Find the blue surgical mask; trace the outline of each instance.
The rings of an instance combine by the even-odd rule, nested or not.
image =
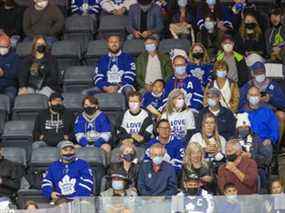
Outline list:
[[[177,3],[179,7],[186,7],[188,0],[178,0]]]
[[[154,164],[159,165],[163,162],[163,157],[161,156],[155,156],[152,160]]]
[[[69,154],[65,155],[62,155],[62,158],[61,156],[62,160],[70,162],[74,160],[75,160],[76,156],[75,154]]]
[[[227,74],[228,73],[224,70],[217,70],[216,72],[216,76],[219,78],[225,78]]]
[[[186,73],[186,66],[179,66],[175,67],[175,74],[182,75]]]
[[[120,180],[116,180],[112,181],[112,188],[115,190],[123,190],[124,188],[124,182]]]
[[[208,98],[207,102],[209,107],[213,107],[216,106],[217,102],[216,100],[209,98]]]
[[[216,0],[208,0],[206,1],[208,5],[215,5],[216,4]]]
[[[146,44],[145,46],[145,50],[148,52],[152,52],[156,50],[156,45],[154,44]]]
[[[256,75],[255,78],[256,82],[260,83],[264,82],[266,78],[265,74],[260,74],[262,75]]]
[[[260,99],[258,96],[250,96],[249,95],[248,100],[251,105],[257,105],[259,103]]]

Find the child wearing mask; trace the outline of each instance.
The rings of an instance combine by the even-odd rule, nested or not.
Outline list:
[[[211,62],[210,64],[210,60],[206,49],[202,43],[194,43],[191,48],[190,51],[189,56],[190,62],[188,66],[187,67],[187,73],[197,78],[201,81],[203,88],[205,88],[207,84],[211,82],[212,78],[212,74],[213,66]]]
[[[75,123],[74,130],[76,138],[77,143],[82,147],[89,146],[94,146],[102,149],[107,152],[110,152],[111,147],[108,143],[111,137],[111,124],[108,118],[105,113],[99,110],[99,102],[94,96],[88,96],[83,99],[82,104],[84,111],[77,116]]]
[[[174,89],[169,95],[167,104],[165,110],[160,118],[169,120],[171,126],[172,134],[173,135],[177,138],[185,141],[187,143],[193,134],[196,127],[195,124],[195,119],[192,111],[187,107],[185,97],[183,90],[179,89]]]
[[[151,91],[149,92],[145,92],[143,96],[142,105],[143,108],[148,110],[152,115],[153,117],[158,119],[161,117],[161,113],[163,105],[163,95],[165,84],[165,83],[162,79],[158,79],[152,84]]]
[[[150,114],[145,110],[141,108],[141,94],[135,91],[134,92],[130,92],[128,95],[128,104],[129,108],[124,114],[123,119],[121,125],[118,130],[118,139],[123,142],[128,141],[133,143],[137,146],[139,146],[143,147],[145,144],[151,137],[153,133],[153,122]]]

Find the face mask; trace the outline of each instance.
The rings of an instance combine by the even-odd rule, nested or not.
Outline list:
[[[62,156],[62,160],[70,162],[75,160],[76,156],[75,154],[67,154]]]
[[[129,102],[129,109],[132,111],[137,111],[139,109],[140,105],[139,103],[135,102]]]
[[[115,190],[123,190],[124,188],[124,182],[120,180],[116,180],[112,181],[112,188]]]
[[[37,47],[37,52],[42,53],[44,53],[46,50],[46,45],[40,45],[38,46]]]
[[[163,157],[161,156],[155,156],[152,160],[154,164],[159,165],[163,162]]]
[[[208,0],[206,1],[208,5],[215,5],[216,4],[216,0]]]
[[[178,109],[182,109],[184,107],[185,103],[184,99],[177,99],[175,103],[175,107]]]
[[[256,75],[255,78],[256,82],[260,83],[264,82],[266,78],[265,74],[260,74],[262,75]]]
[[[0,48],[0,55],[3,56],[7,54],[8,54],[9,50],[9,48],[1,47]]]
[[[233,50],[233,45],[231,44],[227,44],[223,45],[223,50],[226,52],[232,52]]]
[[[186,70],[186,66],[178,66],[176,67],[175,68],[175,74],[181,75],[185,74]]]
[[[228,161],[233,162],[237,159],[238,155],[237,157],[237,154],[233,154],[231,155],[227,155],[227,157],[226,157]]]
[[[244,25],[246,29],[252,30],[256,27],[256,23],[245,23]]]
[[[92,115],[96,112],[97,108],[96,107],[92,107],[88,106],[90,107],[86,107],[85,106],[84,111],[87,113],[85,114]]]
[[[216,22],[210,21],[205,21],[204,25],[206,29],[207,29],[209,33],[212,33],[214,31],[215,23]]]
[[[227,72],[223,70],[217,70],[216,72],[216,76],[219,78],[225,78],[227,74]]]
[[[199,188],[187,188],[186,190],[186,194],[192,196],[194,196],[198,194]]]
[[[196,53],[192,53],[192,57],[196,59],[201,59],[202,58],[204,54],[202,52],[198,52]]]
[[[188,0],[178,0],[177,3],[179,7],[186,7]]]
[[[64,110],[64,106],[61,104],[55,104],[57,105],[52,105],[51,108],[52,111],[58,113],[62,112]]]
[[[48,3],[48,1],[40,1],[42,2],[37,2],[36,4],[39,8],[43,9],[47,7]]]
[[[156,45],[154,44],[147,44],[146,43],[145,48],[147,52],[152,52],[156,50]]]
[[[208,102],[208,106],[211,107],[212,107],[216,106],[217,102],[216,100],[209,98],[208,97],[208,101],[206,102]]]
[[[134,160],[135,156],[134,154],[130,153],[128,154],[124,154],[122,157],[122,159],[127,160],[125,161],[132,162]]]
[[[250,131],[249,130],[248,128],[242,128],[240,129],[239,130],[239,136],[243,138],[247,137],[248,136]]]
[[[162,96],[163,92],[161,92],[157,94],[156,94],[152,92],[152,96],[156,98],[158,98]]]
[[[249,103],[252,105],[257,105],[258,104],[260,100],[258,96],[250,96],[248,99]]]

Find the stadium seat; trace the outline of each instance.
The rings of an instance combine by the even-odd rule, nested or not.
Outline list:
[[[13,120],[35,120],[36,116],[40,113],[39,112],[48,108],[48,97],[44,95],[38,94],[28,94],[30,95],[21,96],[17,96],[15,100],[12,117]]]
[[[5,122],[8,120],[8,116],[10,112],[10,100],[8,96],[1,94],[0,95],[0,135],[2,134],[4,127]]]
[[[64,75],[64,79],[63,88],[64,92],[80,92],[84,90],[84,89],[88,89],[92,82],[91,80],[92,76],[92,72],[94,71],[94,67],[88,66],[72,66],[74,67],[69,67],[66,71]]]
[[[27,158],[27,161],[29,161],[31,154],[32,145],[33,137],[34,122],[29,120],[25,121],[21,120],[16,120],[18,121],[12,120],[14,121],[9,121],[5,123],[4,130],[2,136],[1,135],[2,140],[2,144],[6,147],[17,147],[25,149]]]
[[[93,36],[96,32],[95,25],[96,22],[98,22],[89,16],[84,16],[75,15],[68,17],[65,21],[65,27],[64,40],[71,40],[76,41],[80,43],[83,50],[86,50],[87,48],[88,41],[93,40]]]
[[[45,198],[42,194],[41,190],[33,189],[26,189],[22,190],[19,190],[18,193],[18,198],[17,203],[20,209],[24,209],[26,202],[31,200],[37,203],[40,209],[41,208],[49,208],[52,206],[49,204],[49,200]],[[49,211],[44,211],[47,212]]]
[[[140,54],[145,51],[144,43],[143,40],[137,40],[133,39],[135,40],[128,40],[124,42],[123,48],[123,52],[125,52],[133,56],[133,57],[137,57]]]
[[[97,40],[95,41],[90,41],[88,44],[87,52],[85,56],[86,61],[88,65],[93,66],[95,66],[97,62],[101,56],[107,54],[108,52],[108,48],[105,40]]]
[[[25,149],[16,147],[4,147],[4,158],[11,161],[18,163],[26,167],[27,165],[26,153]]]
[[[164,39],[166,40],[162,40],[159,45],[159,51],[164,52],[162,53],[167,53],[169,54],[172,49],[182,49],[186,51],[187,54],[190,50],[191,44],[188,40],[184,39]]]
[[[76,114],[82,111],[82,101],[84,97],[81,93],[63,93],[64,101],[64,106],[68,109],[75,114]]]
[[[105,174],[106,158],[106,157],[103,150],[100,149],[95,147],[85,147],[78,149],[77,154],[78,158],[83,160],[87,161],[92,169],[94,178],[94,193],[95,195],[99,195],[101,190],[101,183],[102,179]]]
[[[19,42],[16,47],[16,54],[22,58],[27,57],[25,56],[31,55],[32,51],[32,42],[30,41],[25,41],[23,42]]]
[[[112,150],[111,155],[111,163],[115,163],[120,162],[119,154],[120,152],[120,148],[116,148]],[[145,149],[140,147],[136,147],[136,150],[138,161],[141,162],[143,161],[145,154]]]
[[[128,23],[128,16],[119,16],[111,15],[107,15],[100,18],[100,22],[99,31],[101,38],[107,36],[111,34],[117,34],[123,37],[125,36],[126,27]]]
[[[63,76],[66,69],[71,66],[75,66],[80,64],[81,57],[82,53],[82,49],[81,48],[80,43],[79,43],[75,41],[58,41],[53,44],[51,54],[56,57],[57,63],[58,63],[58,67],[60,71],[61,76]]]

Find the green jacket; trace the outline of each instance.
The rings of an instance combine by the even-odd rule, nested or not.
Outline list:
[[[146,69],[148,61],[148,53],[146,52],[142,52],[138,57],[136,61],[136,77],[137,83],[140,88],[144,88],[145,82],[145,77]],[[172,74],[172,68],[170,58],[165,54],[159,52],[157,53],[161,64],[161,70],[164,81],[167,81],[168,79]]]

